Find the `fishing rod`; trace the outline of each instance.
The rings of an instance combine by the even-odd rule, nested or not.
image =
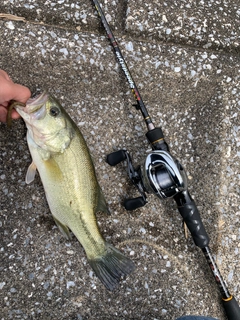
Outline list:
[[[127,161],[127,168],[129,177],[140,193],[140,197],[125,200],[124,207],[128,210],[133,210],[143,206],[147,203],[147,197],[146,193],[152,193],[161,199],[173,198],[177,205],[179,211],[191,234],[195,244],[202,250],[221,293],[222,301],[228,320],[240,320],[240,308],[235,298],[230,293],[222,277],[209,247],[210,239],[205,229],[198,209],[188,190],[186,173],[180,162],[171,155],[167,143],[165,142],[163,133],[161,128],[155,127],[146,108],[117,42],[101,8],[98,0],[92,0],[95,6],[109,39],[119,63],[125,75],[136,101],[135,108],[141,111],[148,130],[146,136],[151,145],[153,151],[148,155],[142,165],[134,168],[129,152],[126,150],[120,150],[112,153],[107,156],[107,161],[109,165],[114,166],[125,160]]]
[[[123,56],[116,40],[113,34],[98,1],[93,0],[95,7],[97,10],[101,19],[103,25],[114,50],[119,63],[126,77],[132,92],[136,100],[136,104],[134,104],[137,110],[140,110],[147,126],[148,131],[146,135],[154,150],[155,149],[168,150],[168,146],[164,139],[163,133],[161,128],[155,128],[155,127],[149,114],[141,97],[140,93],[132,76],[130,72]],[[159,143],[161,146],[160,148]]]

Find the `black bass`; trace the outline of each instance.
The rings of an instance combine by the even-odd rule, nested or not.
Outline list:
[[[61,232],[69,239],[70,235],[69,229],[72,231],[84,248],[89,262],[96,275],[109,290],[114,290],[122,277],[127,275],[134,270],[134,265],[132,261],[111,245],[104,240],[99,230],[96,219],[95,214],[98,211],[108,212],[107,205],[95,175],[95,171],[89,151],[85,141],[81,133],[75,124],[57,100],[45,92],[35,99],[29,99],[25,107],[15,104],[15,108],[25,121],[27,128],[27,140],[33,163],[29,166],[26,177],[26,183],[31,183],[34,179],[35,173],[37,168],[41,178],[52,215]]]

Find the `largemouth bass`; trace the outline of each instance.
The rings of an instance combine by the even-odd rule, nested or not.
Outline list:
[[[103,239],[98,227],[95,215],[96,211],[101,211],[108,212],[107,205],[100,187],[96,178],[94,166],[86,143],[81,133],[76,125],[56,99],[52,97],[47,93],[43,93],[35,99],[29,99],[25,107],[15,104],[15,108],[25,121],[27,128],[27,140],[33,163],[29,166],[26,177],[26,183],[31,183],[34,179],[35,173],[37,168],[41,178],[50,210],[57,225],[65,237],[70,238],[70,229],[77,238],[84,248],[89,262],[96,275],[109,290],[114,290],[122,277],[127,275],[134,270],[134,266],[133,262],[114,247]]]

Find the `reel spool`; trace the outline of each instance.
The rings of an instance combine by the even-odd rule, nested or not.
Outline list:
[[[137,188],[141,196],[136,198],[126,199],[123,204],[126,210],[134,210],[145,205],[147,202],[147,198],[146,193],[150,193],[155,194],[158,198],[163,199],[170,198],[187,189],[187,180],[185,172],[181,164],[165,150],[156,150],[151,152],[146,158],[145,162],[140,166],[134,168],[129,152],[123,149],[112,153],[107,156],[107,163],[112,166],[114,166],[123,161],[127,160],[127,167],[128,175],[132,182]]]

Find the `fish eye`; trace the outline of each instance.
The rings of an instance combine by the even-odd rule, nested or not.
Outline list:
[[[56,106],[54,106],[50,108],[50,115],[54,117],[57,117],[59,115],[60,111]]]

